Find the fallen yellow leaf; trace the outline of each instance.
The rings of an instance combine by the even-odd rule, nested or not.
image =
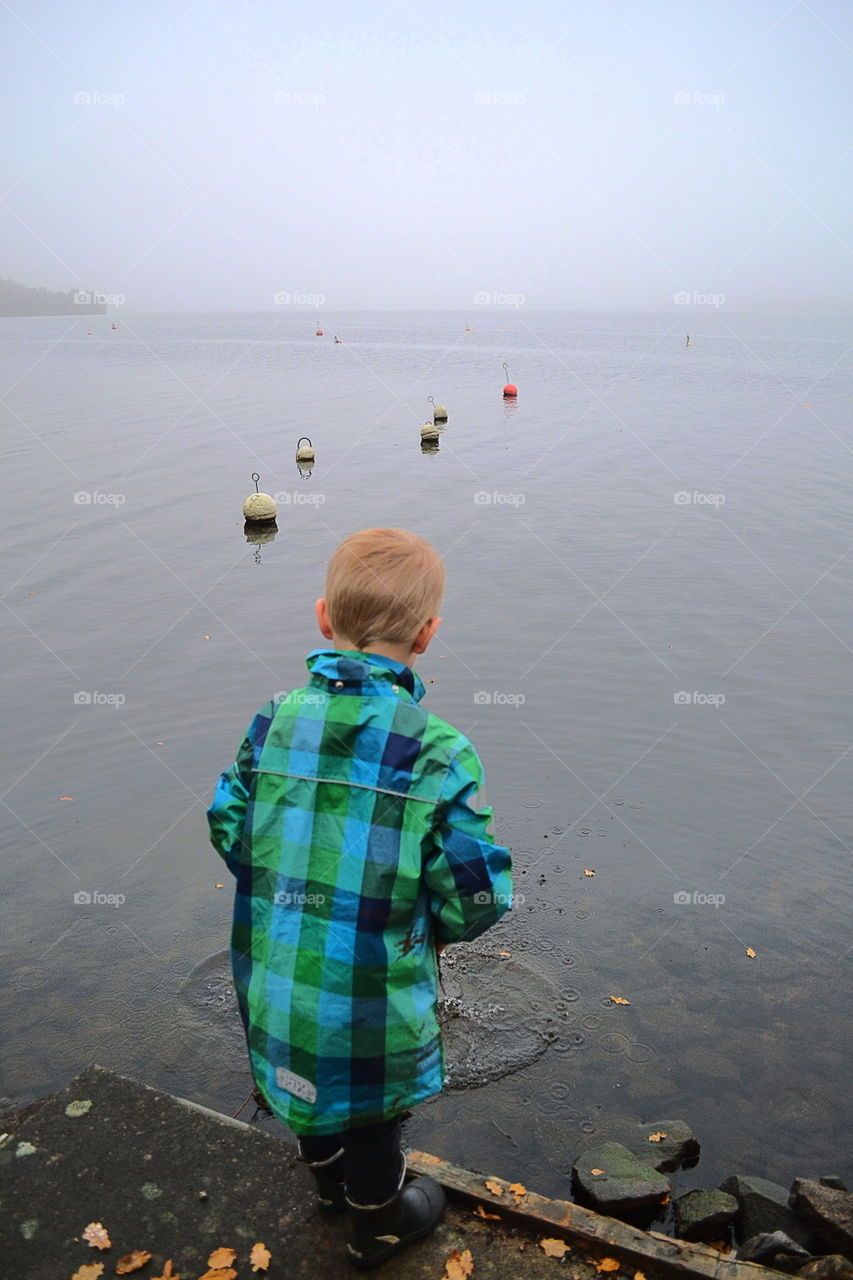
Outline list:
[[[569,1249],[565,1241],[555,1238],[545,1238],[539,1241],[539,1245],[548,1257],[562,1258]]]
[[[757,953],[752,947],[748,947],[745,953],[747,957],[752,958],[756,958]]]
[[[235,1280],[238,1274],[235,1269],[229,1267],[227,1268],[219,1268],[208,1270],[199,1280]]]
[[[590,1171],[591,1175],[598,1176],[603,1174],[604,1170],[597,1168],[592,1168]]]
[[[613,1004],[622,1005],[628,1005],[631,1003],[628,999],[618,996],[610,995],[610,999]]]
[[[478,1204],[474,1211],[475,1215],[483,1219],[500,1220],[501,1215],[499,1214],[487,1212],[482,1205]]]
[[[215,882],[214,886],[216,889],[220,889],[224,887],[224,884],[220,882]]]
[[[507,951],[499,951],[498,954],[501,957],[506,958],[510,957],[512,953]]]
[[[466,1280],[473,1273],[473,1258],[470,1250],[466,1249],[461,1252],[454,1250],[447,1259],[445,1265],[445,1273],[441,1280]]]
[[[635,1270],[633,1280],[647,1280],[644,1272],[640,1270]]]
[[[252,1248],[249,1261],[252,1265],[253,1271],[267,1271],[271,1259],[271,1252],[267,1249],[263,1243],[256,1243]]]
[[[102,1274],[104,1270],[104,1264],[100,1263],[91,1263],[80,1266],[76,1272],[72,1275],[71,1280],[97,1280]]]
[[[166,1263],[163,1272],[160,1276],[151,1278],[151,1280],[181,1280],[180,1275],[173,1270],[173,1265],[170,1258]]]
[[[666,1132],[661,1131],[648,1135],[648,1141],[657,1143],[663,1141],[667,1136]]]
[[[527,1193],[527,1188],[519,1182],[517,1182],[509,1185],[508,1190],[514,1197],[517,1204]]]
[[[208,1267],[212,1269],[223,1268],[227,1268],[233,1263],[237,1256],[236,1250],[226,1247],[220,1247],[212,1252],[209,1256],[207,1262]]]
[[[504,1188],[495,1179],[488,1179],[484,1184],[488,1190],[497,1196],[502,1196],[504,1193]]]
[[[93,1222],[87,1225],[81,1237],[91,1246],[103,1251],[111,1247],[111,1241],[107,1231],[100,1222]]]
[[[596,873],[594,869],[584,868],[584,875],[587,877],[594,877]]]
[[[151,1258],[151,1253],[143,1250],[134,1250],[129,1254],[124,1256],[117,1261],[115,1271],[116,1275],[122,1275],[131,1273],[138,1270],[148,1262]]]
[[[596,1269],[599,1273],[606,1272],[611,1272],[618,1271],[620,1267],[619,1261],[610,1257],[606,1257],[596,1264]]]

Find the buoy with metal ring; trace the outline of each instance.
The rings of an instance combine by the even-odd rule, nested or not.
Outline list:
[[[428,399],[433,406],[433,416],[434,422],[446,422],[448,418],[447,408],[443,405],[436,405],[432,396],[428,397]]]
[[[518,391],[517,386],[509,381],[508,367],[505,362],[502,367],[503,367],[507,378],[507,382],[503,389],[503,396],[506,398],[514,398],[518,396]]]
[[[304,462],[315,462],[315,452],[310,438],[306,437],[301,437],[297,443],[296,450],[296,459],[297,463]]]
[[[253,473],[252,478],[256,486],[256,492],[248,496],[243,505],[243,515],[247,523],[254,524],[267,524],[275,521],[277,514],[277,505],[273,496],[257,491],[260,477],[258,473]]]

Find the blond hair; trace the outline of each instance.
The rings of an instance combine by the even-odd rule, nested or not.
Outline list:
[[[437,616],[445,586],[445,567],[436,550],[422,538],[402,529],[372,528],[351,535],[338,546],[329,562],[325,588],[325,600],[332,629],[337,637],[346,639],[363,652],[377,642],[409,644],[425,623]]]

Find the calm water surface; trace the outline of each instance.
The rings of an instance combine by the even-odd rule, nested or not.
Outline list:
[[[711,1185],[726,1173],[850,1175],[851,747],[851,320],[736,316],[687,307],[691,315],[358,313],[336,317],[316,339],[312,315],[144,317],[1,320],[4,581],[0,639],[5,680],[3,865],[5,1026],[1,1091],[17,1102],[49,1091],[92,1060],[231,1112],[250,1087],[225,994],[211,989],[209,1027],[180,1015],[229,937],[230,886],[207,842],[203,808],[253,713],[270,695],[304,681],[304,654],[321,644],[311,612],[331,550],[345,533],[370,524],[405,525],[430,538],[446,556],[449,580],[441,632],[420,665],[430,708],[471,734],[486,764],[499,835],[514,849],[520,905],[487,940],[530,977],[531,1015],[549,1022],[553,1044],[529,1065],[481,1088],[450,1092],[419,1110],[410,1138],[451,1159],[522,1179],[544,1193],[565,1194],[567,1167],[586,1144],[630,1134],[636,1122],[685,1118],[703,1141],[703,1159],[683,1185]],[[245,541],[241,511],[254,472],[281,499],[277,538],[262,546]],[[439,452],[422,455],[418,438],[431,395],[450,409]],[[483,999],[501,1005],[500,958],[478,974]],[[302,478],[293,457],[300,435],[314,441],[317,466]],[[517,404],[502,401],[504,360],[520,392]],[[121,904],[74,902],[78,894],[123,895]]]

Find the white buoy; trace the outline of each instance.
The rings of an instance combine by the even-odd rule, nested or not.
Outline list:
[[[443,405],[436,405],[432,396],[428,397],[428,399],[433,406],[433,414],[434,422],[446,422],[448,418],[447,408]]]
[[[436,427],[434,423],[426,423],[421,427],[420,434],[422,442],[438,442],[440,438],[440,430]]]
[[[258,473],[253,473],[252,478],[256,485],[256,492],[248,496],[243,505],[243,515],[245,520],[250,523],[267,523],[275,521],[277,514],[277,504],[271,495],[258,491],[258,485],[260,477]]]
[[[311,440],[307,437],[301,437],[297,443],[296,452],[296,459],[297,463],[304,462],[315,462],[315,452]]]

